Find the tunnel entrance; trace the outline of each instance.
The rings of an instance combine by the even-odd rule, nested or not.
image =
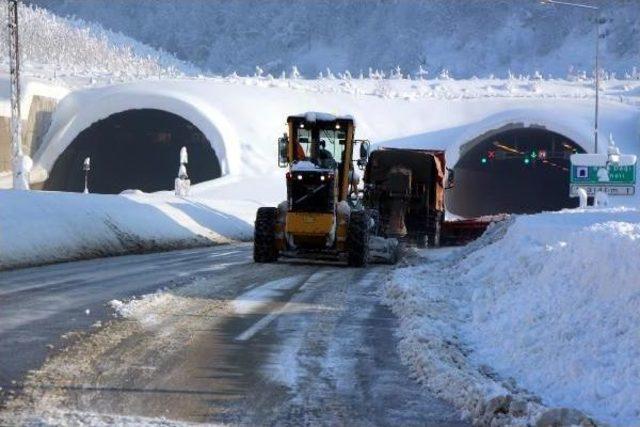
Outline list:
[[[152,109],[138,109],[117,113],[95,123],[79,134],[56,161],[44,186],[44,190],[73,191],[84,191],[84,181],[83,162],[86,157],[91,157],[91,171],[89,177],[89,188],[92,193],[116,194],[126,189],[138,189],[147,192],[173,189],[178,169],[180,147],[186,146],[189,154],[188,173],[192,183],[196,183],[217,178],[221,175],[220,163],[210,143],[203,133],[191,123],[180,116],[164,111]]]
[[[569,184],[570,154],[585,152],[577,143],[557,133],[542,128],[530,127],[524,128],[505,129],[487,134],[466,144],[466,149],[455,166],[455,187],[447,191],[447,208],[454,214],[466,217],[475,217],[503,213],[535,213],[543,211],[552,211],[578,206],[578,200],[569,197]]]

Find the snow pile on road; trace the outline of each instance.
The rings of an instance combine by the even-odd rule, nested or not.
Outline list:
[[[640,287],[640,208],[590,209],[515,217],[513,221],[495,227],[481,239],[464,249],[423,252],[416,265],[397,270],[393,278],[384,288],[384,298],[400,318],[401,353],[405,362],[412,367],[418,379],[428,387],[466,411],[475,420],[485,422],[497,417],[511,417],[510,422],[522,424],[544,417],[560,417],[559,412],[544,407],[563,407],[576,408],[591,417],[617,425],[640,424],[640,377],[636,366],[639,357]],[[573,420],[585,419],[578,411],[569,411]]]
[[[157,50],[126,36],[106,30],[97,24],[90,23],[74,18],[61,18],[42,8],[25,6],[21,4],[19,10],[20,39],[22,50],[22,58],[26,66],[36,74],[44,72],[43,65],[46,69],[53,67],[56,75],[91,75],[95,77],[102,75],[119,78],[166,75],[173,76],[197,72],[197,67],[181,61],[161,50]],[[8,40],[7,27],[7,11],[6,2],[2,2],[0,10],[0,40]],[[0,43],[0,64],[8,61],[8,43]]]
[[[396,270],[392,278],[383,287],[383,301],[390,306],[400,321],[399,333],[400,339],[399,348],[402,361],[411,368],[417,380],[438,396],[452,403],[462,411],[462,416],[482,425],[490,425],[494,419],[504,420],[509,412],[510,423],[517,417],[522,425],[532,422],[543,409],[536,398],[517,387],[513,383],[497,381],[490,377],[487,369],[477,369],[468,358],[468,349],[461,339],[460,327],[465,321],[462,308],[469,303],[469,291],[464,284],[456,279],[457,263],[469,249],[455,249],[428,250],[408,259],[410,266]],[[504,223],[490,229],[481,240],[487,242],[499,238],[506,227]],[[479,241],[470,245],[476,247]]]
[[[233,241],[251,239],[253,217],[258,206],[256,202],[237,200],[217,200],[204,197],[179,198],[169,194],[85,195],[76,193],[32,192],[5,190],[0,192],[0,205],[5,206],[0,212],[0,224],[3,232],[0,241],[0,269],[112,255],[174,249],[227,243]]]
[[[640,358],[640,235],[640,209],[616,209],[607,211],[589,210],[519,217],[510,228],[503,239],[472,254],[457,265],[460,280],[472,289],[471,318],[463,327],[463,336],[473,350],[471,360],[477,364],[489,364],[503,377],[514,377],[519,385],[541,396],[544,403],[578,408],[604,421],[620,425],[640,424],[640,373],[637,362]]]

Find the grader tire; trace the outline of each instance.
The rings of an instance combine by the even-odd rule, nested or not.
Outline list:
[[[276,245],[276,241],[275,230],[277,218],[277,209],[272,207],[263,207],[258,209],[256,219],[254,226],[254,249],[253,253],[254,261],[258,263],[268,263],[277,261],[278,257],[278,251]]]
[[[365,211],[356,211],[351,213],[347,233],[348,265],[354,267],[362,267],[367,266],[369,254],[369,218]]]

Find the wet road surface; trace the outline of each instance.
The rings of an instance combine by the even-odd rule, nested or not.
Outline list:
[[[3,388],[19,392],[16,398],[5,399],[4,421],[23,420],[60,410],[78,413],[95,412],[117,416],[139,416],[180,421],[248,425],[465,425],[451,406],[429,394],[410,378],[409,370],[401,364],[394,332],[398,323],[390,311],[379,302],[378,289],[391,267],[374,265],[364,269],[296,262],[256,265],[251,260],[251,245],[241,245],[89,261],[0,273],[0,309],[7,322],[0,326],[0,340],[12,343],[0,349]],[[156,297],[145,299],[118,320],[106,303],[113,299],[126,299],[159,290],[166,289]],[[68,343],[58,337],[63,333],[78,329],[87,331]],[[16,349],[30,357],[14,358]],[[26,370],[38,368],[37,372],[22,378]],[[99,319],[104,325],[90,328]]]

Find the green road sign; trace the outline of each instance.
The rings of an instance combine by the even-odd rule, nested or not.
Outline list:
[[[583,184],[602,185],[613,184],[611,185],[624,184],[631,185],[636,183],[636,166],[634,165],[583,166],[572,164],[571,184]]]
[[[570,196],[576,196],[578,188],[582,188],[586,191],[588,195],[593,195],[597,192],[602,192],[612,195],[631,195],[635,194],[636,175],[636,156],[630,155],[618,155],[618,162],[610,162],[608,156],[604,154],[574,154],[571,157]]]

